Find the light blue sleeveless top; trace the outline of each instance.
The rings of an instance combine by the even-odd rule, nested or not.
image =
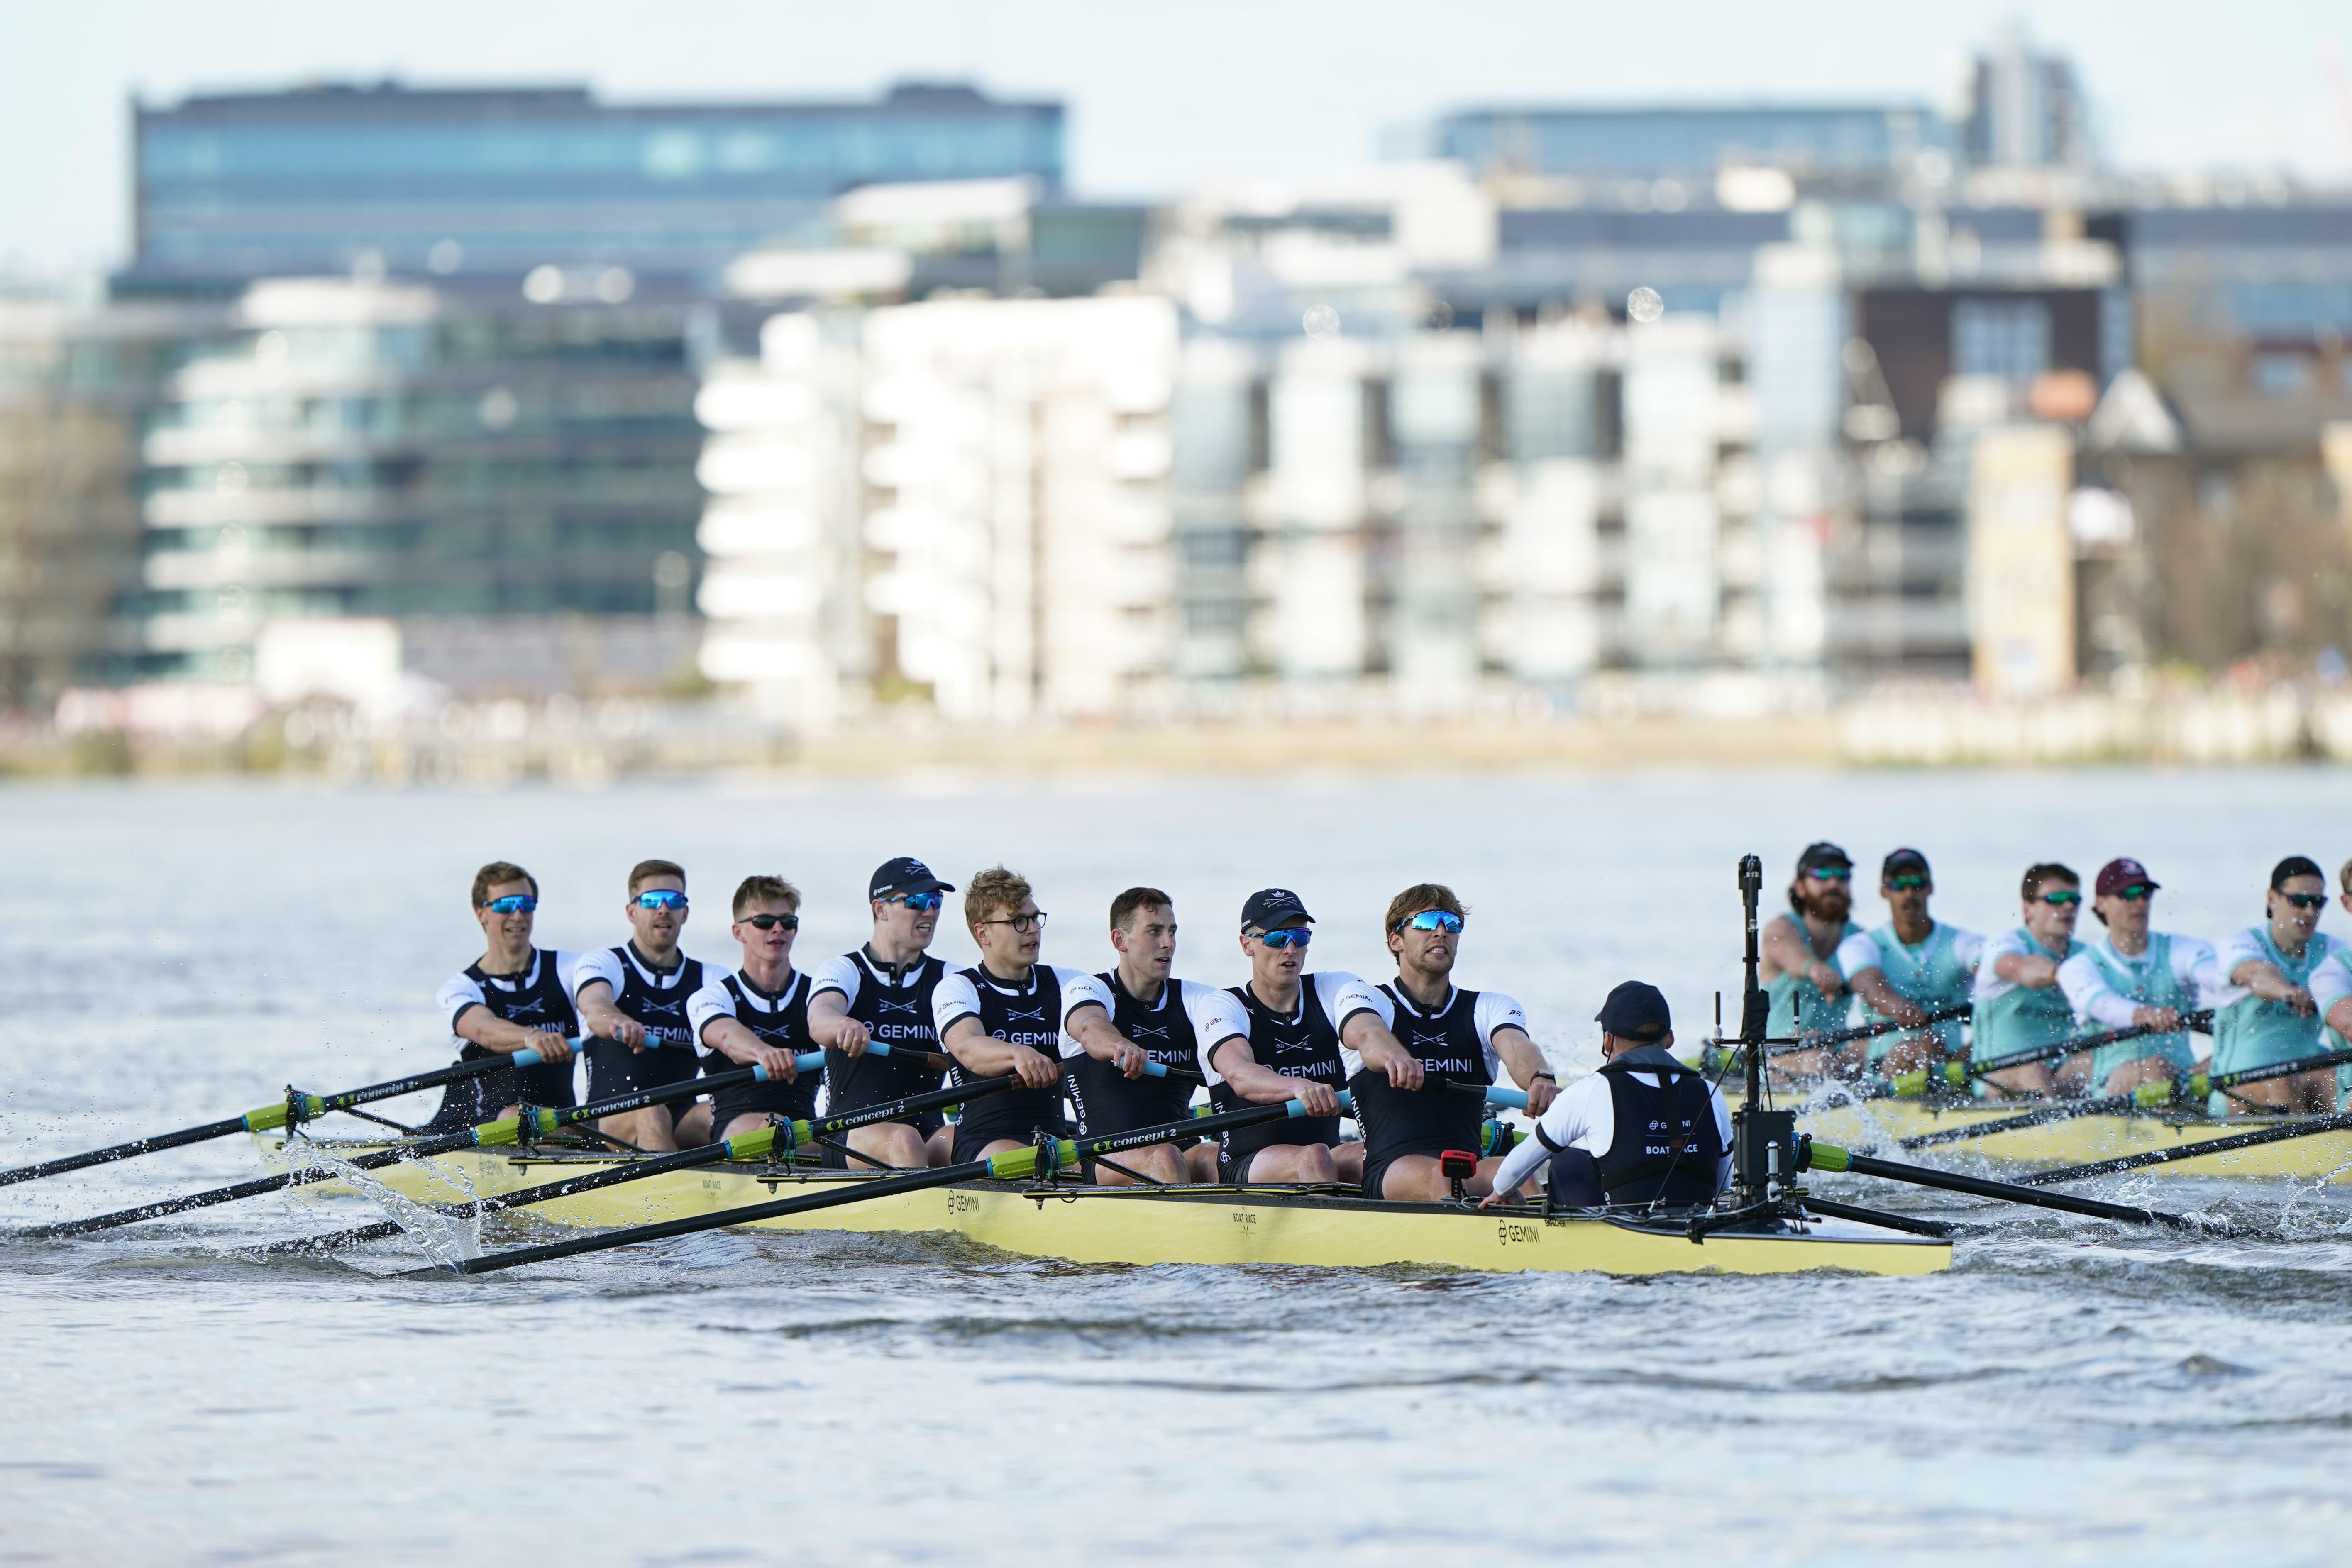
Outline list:
[[[2218,1075],[2294,1059],[2321,1051],[2322,1025],[2317,1018],[2300,1016],[2284,1004],[2249,995],[2217,1011],[2215,1024],[2216,1047],[2211,1069]],[[2307,985],[2312,973],[2338,946],[2332,937],[2315,931],[2299,958],[2290,959],[2278,949],[2265,927],[2254,928],[2262,959],[2275,966],[2292,984]]]
[[[2039,989],[2018,985],[1988,1002],[1977,1002],[1972,1016],[1973,1033],[1970,1061],[1980,1062],[2063,1041],[2075,1034],[2072,1008],[2062,989],[2054,984]],[[2053,954],[2021,927],[2017,933],[2029,944],[2030,952],[2063,961],[2084,951],[2082,943],[2070,939],[2064,954]]]
[[[2183,984],[2172,971],[2168,933],[2151,932],[2144,966],[2137,967],[2120,962],[2103,946],[2094,945],[2088,951],[2110,988],[2137,1005],[2172,1008],[2184,1014],[2194,1009],[2197,1001],[2193,985]],[[2149,1058],[2160,1058],[2172,1065],[2178,1077],[2189,1073],[2194,1058],[2190,1035],[2186,1030],[2142,1037],[2095,1048],[2090,1070],[2090,1093],[2102,1095],[2107,1076],[2121,1066]]]
[[[1768,1033],[1777,1038],[1787,1033],[1816,1034],[1837,1030],[1846,1026],[1852,996],[1843,990],[1833,997],[1825,997],[1810,981],[1801,976],[1783,973],[1774,976],[1766,986],[1770,1004]],[[1849,921],[1838,937],[1840,942],[1862,931],[1858,924]],[[1791,1029],[1791,994],[1797,996],[1795,1027]]]
[[[1930,1013],[1968,1003],[1976,971],[1958,961],[1955,929],[1935,922],[1927,939],[1915,947],[1902,943],[1890,921],[1868,933],[1877,951],[1879,968],[1892,990]],[[1962,1045],[1964,1019],[1954,1018],[1930,1026],[1945,1051],[1958,1055]],[[1870,1061],[1876,1064],[1902,1036],[1889,1035],[1870,1041]],[[1874,1009],[1865,1009],[1872,1023],[1884,1020]]]

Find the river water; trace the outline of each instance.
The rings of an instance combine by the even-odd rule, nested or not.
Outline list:
[[[1949,1274],[1919,1279],[1474,1277],[1420,1271],[1077,1268],[927,1238],[719,1232],[478,1279],[390,1279],[420,1255],[397,1242],[344,1259],[257,1259],[236,1247],[376,1216],[362,1200],[265,1199],[70,1243],[0,1240],[0,1562],[310,1562],[411,1558],[644,1563],[1288,1560],[1310,1552],[1375,1563],[1554,1558],[1740,1561],[2340,1561],[2352,1512],[2352,1190],[2227,1189],[2141,1179],[2100,1189],[2276,1220],[2290,1242],[2194,1240],[1878,1188],[1844,1195],[1977,1222]],[[2335,864],[2350,852],[2341,773],[1704,774],[1008,782],[951,777],[854,786],[726,784],[598,793],[318,793],[268,786],[14,788],[0,794],[0,843],[14,890],[0,905],[0,1165],[232,1114],[300,1085],[335,1090],[444,1060],[436,985],[479,951],[465,893],[478,862],[517,858],[541,878],[543,944],[615,942],[626,867],[646,855],[683,860],[700,900],[688,950],[726,959],[725,896],[742,874],[777,870],[804,889],[803,963],[861,941],[865,878],[884,857],[917,853],[955,881],[1000,858],[1031,876],[1048,911],[1047,961],[1106,967],[1101,910],[1131,880],[1168,888],[1186,925],[1179,973],[1232,984],[1239,901],[1267,882],[1297,889],[1319,920],[1316,964],[1386,974],[1377,925],[1391,893],[1423,878],[1451,882],[1473,908],[1458,978],[1515,993],[1563,1070],[1596,1060],[1593,1009],[1620,978],[1664,984],[1687,1045],[1738,980],[1737,856],[1759,851],[1777,888],[1806,840],[1834,837],[1867,867],[1899,843],[1930,855],[1943,917],[1982,931],[2011,919],[2025,863],[2138,855],[2162,882],[2158,923],[2210,936],[2258,918],[2268,866],[2291,851]],[[0,1192],[0,1224],[68,1216],[253,1174],[250,1147],[233,1140]]]

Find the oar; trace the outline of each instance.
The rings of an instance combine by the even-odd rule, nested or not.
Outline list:
[[[1528,1108],[1528,1097],[1526,1091],[1502,1085],[1486,1084],[1440,1078],[1428,1078],[1424,1082],[1454,1092],[1480,1095],[1487,1106],[1523,1110]]]
[[[2352,1128],[2352,1114],[2335,1113],[2211,1139],[2181,1143],[2168,1149],[2108,1159],[2082,1165],[2031,1173],[2021,1178],[2023,1183],[2037,1186],[2111,1174],[2156,1165]]]
[[[1891,1019],[1812,1036],[1801,1036],[1796,1039],[1769,1047],[1767,1058],[1842,1045],[1889,1034],[1923,1029],[1938,1023],[1964,1019],[1971,1016],[1971,1004],[1961,1004],[1928,1012],[1916,1023],[1906,1024]]]
[[[2074,1055],[2132,1038],[2156,1034],[2210,1030],[2213,1016],[2211,1010],[2200,1010],[2181,1015],[2179,1023],[2168,1029],[2144,1025],[2076,1037],[1975,1063],[1955,1060],[1942,1064],[1939,1068],[1924,1068],[1895,1075],[1889,1081],[1895,1096],[1912,1099],[1923,1092],[1932,1078],[1949,1087],[1965,1088],[1969,1080],[2016,1067],[2059,1060]]]
[[[791,1121],[788,1125],[775,1124],[700,1148],[646,1158],[501,1194],[431,1205],[434,1213],[463,1219],[530,1205],[640,1180],[668,1172],[730,1161],[776,1160],[780,1142],[786,1158],[836,1134],[946,1105],[971,1100],[1018,1086],[1018,1078],[1007,1075],[922,1093],[824,1118]],[[276,1244],[258,1249],[265,1254],[327,1251],[403,1234],[406,1226],[388,1220],[343,1231]]]
[[[2238,1235],[2246,1234],[2224,1221],[2205,1221],[2176,1214],[2035,1190],[2032,1187],[1966,1176],[1930,1168],[1885,1161],[1806,1138],[1800,1139],[1799,1169],[1846,1172],[2082,1215],[2211,1234]]]
[[[337,1178],[334,1171],[315,1168],[269,1176],[88,1218],[30,1227],[16,1233],[26,1237],[53,1237],[84,1234]],[[532,1108],[533,1136],[564,1127],[767,1079],[766,1068],[756,1066],[730,1073],[689,1079],[581,1107],[558,1110]],[[523,1119],[520,1115],[491,1121],[468,1129],[364,1155],[347,1163],[362,1172],[467,1148],[512,1145],[520,1140]],[[817,1071],[823,1067],[821,1051],[795,1057],[796,1072]]]
[[[843,1184],[838,1189],[614,1230],[458,1261],[447,1267],[458,1273],[476,1274],[851,1204],[973,1180],[1014,1181],[1077,1165],[1083,1159],[1163,1142],[1175,1136],[1216,1132],[1306,1114],[1304,1102],[1292,1100],[1118,1133],[1036,1144],[932,1170]],[[404,1278],[429,1277],[443,1270],[430,1267],[408,1271]],[[1349,1095],[1340,1091],[1341,1109],[1353,1110]]]
[[[2352,1048],[2217,1076],[2192,1074],[2185,1080],[2167,1080],[2141,1085],[2125,1094],[2044,1107],[2015,1115],[1943,1130],[1902,1140],[1900,1147],[1913,1149],[1970,1140],[2005,1131],[2095,1114],[2156,1112],[2174,1104],[2200,1104],[2210,1092],[2305,1072],[2352,1064]]]
[[[321,1096],[289,1093],[279,1101],[221,1121],[0,1173],[0,1185],[16,1184],[249,1131],[259,1132],[312,1120],[331,1112],[512,1068],[538,1065],[542,1059],[537,1051],[527,1049],[508,1055],[489,1057],[332,1095]],[[569,1042],[577,1049],[581,1041]]]

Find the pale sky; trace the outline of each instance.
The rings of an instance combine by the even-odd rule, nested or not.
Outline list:
[[[1638,0],[1611,5],[1539,0],[406,0],[366,5],[306,0],[0,0],[0,271],[56,272],[120,260],[128,235],[128,100],[173,101],[187,91],[393,76],[413,85],[584,82],[614,100],[869,95],[896,79],[970,78],[1002,94],[1062,96],[1071,104],[1071,172],[1078,192],[1106,197],[1164,195],[1206,175],[1307,173],[1370,161],[1392,129],[1480,103],[1945,99],[1964,54],[2021,18],[2036,42],[2074,57],[2110,161],[2126,167],[2295,172],[2309,179],[2352,183],[2352,85],[2331,90],[2328,60],[2352,53],[2352,6],[2313,0],[2045,0],[2042,1]]]

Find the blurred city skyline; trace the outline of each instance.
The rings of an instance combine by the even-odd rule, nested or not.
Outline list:
[[[413,85],[584,83],[611,101],[868,95],[896,80],[971,80],[993,93],[1067,100],[1071,185],[1088,195],[1160,198],[1212,177],[1303,175],[1419,150],[1415,136],[1438,113],[1473,104],[1911,100],[1946,105],[1969,53],[2021,26],[2033,41],[2077,61],[2102,161],[2122,169],[2282,174],[2318,185],[2352,182],[2352,105],[2339,9],[2293,0],[2240,5],[2223,24],[2210,9],[2093,3],[2036,7],[1965,3],[1926,11],[1830,2],[1756,9],[1668,1],[1629,9],[1476,3],[1445,10],[1313,0],[1136,8],[1107,26],[1099,10],[1058,0],[913,0],[847,10],[721,3],[652,5],[631,0],[472,7],[420,0],[393,11],[322,11],[271,1],[196,10],[144,4],[97,4],[12,16],[0,53],[0,135],[25,150],[0,183],[0,272],[53,274],[112,267],[128,250],[130,102],[172,103],[189,92],[274,88],[302,80],[400,81]]]

